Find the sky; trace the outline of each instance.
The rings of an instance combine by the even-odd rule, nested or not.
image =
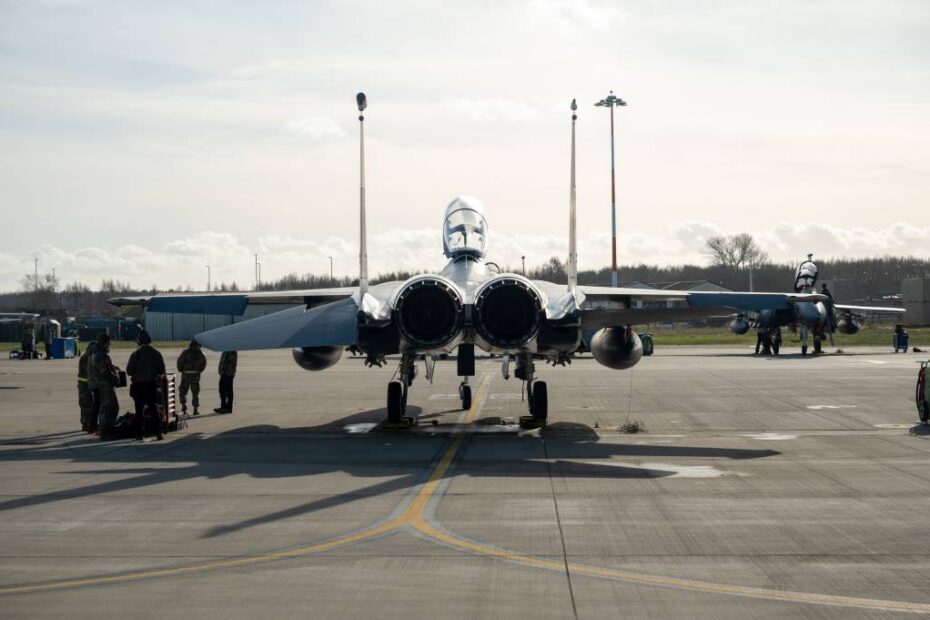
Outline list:
[[[63,283],[114,278],[142,286],[203,288],[208,264],[214,280],[251,285],[256,252],[266,281],[294,272],[325,274],[356,275],[358,246],[358,127],[355,92],[367,92],[366,141],[370,270],[435,269],[442,267],[440,227],[444,206],[459,194],[474,195],[485,205],[492,234],[489,258],[504,265],[536,264],[567,255],[570,101],[577,97],[579,261],[582,270],[610,264],[610,112],[592,105],[612,89],[629,104],[616,112],[617,215],[620,263],[703,263],[702,244],[713,234],[750,232],[775,260],[798,260],[811,251],[819,256],[930,255],[930,3],[920,0],[774,2],[545,0],[338,2],[0,0],[0,200],[4,233],[0,247],[0,290],[14,290],[38,257],[40,275],[54,270]]]

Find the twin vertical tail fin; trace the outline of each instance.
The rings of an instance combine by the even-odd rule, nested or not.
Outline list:
[[[574,294],[577,287],[577,236],[576,213],[576,165],[575,126],[577,118],[576,111],[578,107],[574,98],[571,103],[572,117],[571,143],[570,186],[570,211],[569,234],[569,253],[567,267],[567,283],[568,292]]]
[[[360,236],[359,275],[359,307],[361,308],[368,290],[369,281],[368,274],[367,239],[366,209],[364,129],[364,111],[367,106],[367,98],[365,94],[360,92],[356,96],[357,105],[359,113],[360,131]]]

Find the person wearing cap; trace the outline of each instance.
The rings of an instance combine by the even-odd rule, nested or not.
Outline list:
[[[83,431],[92,433],[96,431],[97,423],[94,414],[94,401],[93,396],[89,382],[89,364],[95,345],[92,341],[85,349],[78,360],[78,366],[77,383],[81,425]]]
[[[99,405],[98,426],[101,441],[106,441],[118,439],[115,430],[115,425],[119,409],[119,405],[115,389],[119,382],[119,369],[114,366],[109,355],[110,341],[109,335],[102,333],[97,337],[95,349],[89,364],[90,374],[93,378],[93,384],[97,394],[97,401]]]
[[[181,381],[179,389],[179,397],[182,408],[182,415],[187,413],[187,393],[189,389],[192,394],[193,415],[198,415],[200,384],[200,377],[206,366],[206,359],[197,340],[191,340],[189,347],[180,354],[177,360],[177,368],[181,375]]]
[[[166,373],[165,363],[161,353],[151,346],[151,337],[147,332],[141,331],[137,339],[138,347],[131,355],[128,362],[126,371],[131,379],[130,394],[134,401],[135,407],[135,414],[134,418],[136,439],[141,441],[144,437],[145,415],[146,408],[155,419],[158,440],[162,440],[161,423],[157,410],[157,389],[159,378]]]

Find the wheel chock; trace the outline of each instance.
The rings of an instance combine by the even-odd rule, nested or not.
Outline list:
[[[534,429],[541,428],[545,427],[547,423],[546,419],[542,419],[531,416],[520,416],[519,421],[520,426],[525,429]]]
[[[404,416],[397,422],[392,422],[388,420],[384,420],[381,425],[382,428],[389,430],[401,430],[410,428],[416,425],[416,420],[413,418],[408,416]]]

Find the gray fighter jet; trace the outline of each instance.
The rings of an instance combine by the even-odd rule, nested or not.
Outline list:
[[[761,350],[763,354],[779,354],[781,345],[781,327],[799,331],[802,355],[808,355],[809,339],[813,340],[813,354],[821,354],[824,339],[829,338],[832,343],[833,334],[837,332],[847,335],[857,334],[861,327],[861,320],[868,315],[879,315],[902,316],[905,312],[904,308],[892,307],[858,306],[835,303],[833,298],[824,285],[821,302],[810,300],[793,303],[786,309],[758,308],[745,314],[739,314],[728,325],[735,334],[746,334],[754,325],[762,337]],[[819,271],[812,254],[808,254],[807,259],[800,264],[795,277],[794,290],[798,293],[814,293]]]
[[[474,375],[475,348],[501,356],[503,377],[509,378],[512,363],[515,378],[525,382],[529,413],[521,421],[526,425],[545,425],[548,412],[547,384],[537,378],[536,361],[565,365],[579,346],[583,329],[598,329],[589,346],[597,362],[617,370],[632,368],[642,358],[642,344],[632,325],[662,321],[685,320],[759,308],[780,310],[797,301],[823,302],[826,298],[816,294],[689,292],[577,285],[575,161],[575,105],[572,101],[569,241],[566,283],[535,281],[514,273],[502,273],[495,263],[488,261],[489,222],[480,201],[470,196],[459,196],[446,207],[443,225],[443,252],[449,261],[440,273],[414,276],[408,280],[369,285],[368,273],[365,193],[364,114],[360,114],[360,274],[358,287],[294,291],[196,295],[168,295],[110,299],[114,305],[146,305],[152,311],[240,315],[248,304],[293,303],[300,306],[199,334],[196,340],[213,351],[291,348],[295,361],[306,370],[322,370],[335,364],[348,346],[365,354],[367,366],[384,364],[387,356],[398,356],[398,373],[387,389],[387,423],[396,426],[415,422],[405,416],[408,393],[420,358],[425,361],[427,379],[432,379],[435,358],[442,354],[456,352],[462,408],[470,408],[472,395],[469,377]],[[365,110],[367,99],[360,93],[357,98],[359,113]]]

